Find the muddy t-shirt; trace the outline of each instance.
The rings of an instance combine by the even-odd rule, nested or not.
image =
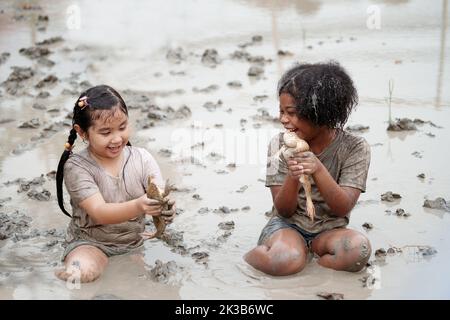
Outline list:
[[[330,174],[337,183],[341,186],[353,187],[365,192],[367,175],[370,163],[370,147],[364,138],[352,134],[346,131],[338,130],[335,138],[327,148],[320,153],[317,157],[327,169]],[[296,224],[301,228],[312,233],[316,233],[335,228],[346,226],[349,222],[349,217],[350,213],[344,217],[335,216],[320,194],[316,186],[313,178],[311,176],[312,194],[312,198],[315,208],[315,218],[312,222],[306,213],[306,196],[303,188],[300,188],[297,207],[294,215],[289,218],[284,218],[287,222]],[[266,187],[282,185],[288,172],[287,163],[283,157],[278,157],[275,155],[282,145],[282,138],[283,132],[273,137],[268,148],[268,155],[266,181]],[[276,209],[273,207],[273,216],[277,215]]]
[[[120,248],[127,248],[131,249],[140,246],[143,240],[140,234],[144,231],[145,225],[144,214],[123,223],[102,225],[96,224],[84,210],[79,207],[79,203],[97,193],[101,194],[106,203],[119,203],[129,201],[142,196],[145,192],[148,176],[152,174],[154,183],[160,187],[164,185],[159,167],[150,153],[144,149],[140,148],[127,146],[124,150],[123,161],[119,175],[115,177],[111,175],[92,158],[86,148],[79,152],[71,155],[64,166],[64,179],[67,190],[70,196],[70,201],[73,211],[73,216],[67,231],[67,243],[79,240],[91,241],[103,245]]]

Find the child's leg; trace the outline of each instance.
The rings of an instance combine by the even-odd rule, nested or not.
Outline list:
[[[291,228],[284,228],[276,231],[269,237],[267,241],[248,252],[244,257],[245,261],[257,269],[271,275],[278,276],[290,275],[301,271],[306,265],[308,250],[305,241],[297,231]]]
[[[337,270],[356,272],[362,270],[365,266],[371,255],[371,246],[369,240],[362,234],[354,230],[341,228],[323,232],[313,240],[311,246],[313,251],[320,256],[318,263],[323,266]]]
[[[82,245],[77,247],[68,254],[65,260],[65,269],[59,270],[55,273],[58,278],[65,281],[69,279],[69,277],[79,276],[81,283],[91,282],[97,279],[102,274],[108,263],[108,258],[101,250],[94,246],[88,245]]]

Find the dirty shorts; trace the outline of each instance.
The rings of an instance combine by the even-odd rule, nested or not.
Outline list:
[[[262,231],[258,241],[258,245],[262,245],[266,241],[267,241],[272,234],[277,231],[281,229],[288,228],[292,228],[298,232],[306,242],[307,246],[310,247],[312,240],[321,233],[311,233],[302,229],[296,225],[289,223],[280,217],[276,216],[271,218]]]
[[[64,261],[69,253],[78,247],[84,245],[88,245],[96,247],[99,249],[108,257],[125,254],[143,248],[143,244],[134,248],[126,247],[124,248],[108,246],[98,243],[92,241],[84,240],[76,240],[69,243],[66,243],[66,245],[61,261],[65,262]]]

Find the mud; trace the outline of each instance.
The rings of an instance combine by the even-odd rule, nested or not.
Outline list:
[[[1,208],[0,215],[0,240],[4,240],[13,237],[18,238],[30,228],[31,217],[18,212],[19,211],[9,212],[4,212],[3,208]]]
[[[346,130],[353,132],[364,132],[368,130],[371,127],[359,124],[355,124],[355,125],[348,126],[347,125]]]
[[[193,87],[192,91],[195,93],[202,93],[204,94],[211,93],[220,89],[220,87],[219,86],[215,84],[212,84],[208,86],[203,88],[199,88],[195,86]]]
[[[208,256],[209,258],[209,253],[205,252],[201,251],[203,252],[195,252],[191,254],[191,257],[198,263],[207,264]]]
[[[410,213],[405,211],[405,210],[401,208],[397,208],[395,211],[389,210],[385,210],[386,214],[389,215],[394,215],[398,217],[408,218],[412,215]]]
[[[189,248],[187,246],[184,242],[184,239],[183,232],[173,230],[173,229],[168,228],[164,231],[166,232],[161,236],[161,240],[165,242],[173,252],[183,255],[185,255],[189,252]]]
[[[37,46],[41,46],[50,45],[61,42],[65,41],[64,40],[62,37],[58,36],[54,37],[52,37],[36,43]]]
[[[369,230],[373,229],[373,224],[371,223],[366,222],[362,225],[365,230]]]
[[[317,299],[316,293],[332,289],[350,299],[448,298],[448,291],[441,277],[448,272],[449,251],[448,180],[449,154],[445,147],[450,129],[448,57],[441,5],[415,0],[398,4],[382,3],[382,29],[368,29],[364,22],[367,3],[358,3],[348,11],[344,2],[307,4],[282,2],[228,1],[212,2],[199,13],[192,4],[164,4],[172,14],[163,16],[148,3],[132,8],[113,1],[106,7],[94,2],[77,4],[83,12],[80,29],[69,29],[66,23],[69,2],[63,1],[51,6],[41,1],[19,6],[7,0],[0,5],[6,26],[0,29],[0,110],[1,218],[0,299],[89,299],[105,295],[107,299],[153,298],[188,299]],[[345,128],[365,138],[371,146],[372,158],[366,189],[352,213],[349,227],[367,235],[373,248],[387,248],[373,254],[368,269],[354,275],[321,268],[314,257],[300,274],[284,279],[273,279],[253,270],[242,261],[242,255],[255,246],[261,230],[271,214],[272,198],[264,184],[267,146],[271,137],[280,131],[276,86],[279,76],[296,61],[339,61],[350,73],[358,89],[360,102]],[[110,84],[122,94],[129,108],[133,145],[145,147],[155,156],[164,174],[180,187],[174,194],[177,204],[177,216],[162,240],[148,240],[143,247],[145,264],[155,268],[155,279],[146,276],[149,268],[122,256],[112,260],[105,275],[94,283],[73,291],[54,277],[53,272],[61,257],[67,218],[60,213],[55,197],[54,174],[69,129],[74,102],[83,90],[100,83]],[[395,81],[391,104],[394,131],[387,131],[389,110],[386,100],[390,78]],[[104,11],[94,23],[89,13]],[[385,190],[399,190],[402,198],[397,198]],[[385,210],[401,218],[385,218]],[[153,34],[149,41],[147,30],[164,30]],[[120,19],[110,19],[118,16],[128,22],[126,29]],[[401,40],[412,36],[414,44]],[[187,276],[179,282],[173,280],[181,275]],[[181,268],[171,272],[173,264]]]
[[[430,121],[425,121],[421,119],[417,119],[417,118],[413,120],[406,118],[400,118],[402,119],[398,119],[389,125],[387,129],[389,131],[414,131],[418,130],[417,125],[429,124],[431,126],[437,128],[441,128],[443,127],[437,125]]]
[[[28,128],[35,129],[40,127],[41,125],[39,118],[34,118],[29,121],[25,122],[20,125],[19,124],[19,128]]]
[[[228,86],[231,88],[240,88],[242,87],[242,83],[239,81],[231,81],[227,83],[227,87]]]
[[[216,109],[221,108],[223,104],[223,102],[219,99],[216,103],[208,101],[203,105],[204,108],[211,112],[216,111]]]
[[[250,77],[261,78],[263,76],[264,72],[265,71],[263,67],[259,66],[251,66],[248,70],[247,75]]]
[[[157,282],[168,283],[169,283],[171,277],[180,271],[180,267],[177,265],[175,261],[170,261],[165,263],[158,259],[158,260],[155,261],[155,266],[150,269],[149,272],[152,280]]]
[[[56,76],[52,75],[48,75],[48,76],[38,82],[35,87],[41,89],[45,87],[47,87],[58,82],[58,78]]]
[[[387,191],[387,192],[381,195],[381,201],[393,202],[397,200],[402,198],[400,194],[394,193],[390,191]]]
[[[218,227],[223,230],[231,230],[235,228],[235,224],[234,221],[225,221],[227,222],[223,222],[219,223]]]
[[[387,257],[392,258],[396,256],[400,256],[411,262],[432,259],[439,253],[434,247],[426,245],[405,245],[401,247],[390,246],[386,251],[384,248],[377,249],[375,253],[376,260],[384,263],[388,262]]]
[[[450,212],[450,205],[444,198],[440,197],[439,197],[434,200],[425,200],[423,206],[423,207],[428,208],[446,211],[446,212]]]
[[[326,300],[342,300],[344,299],[344,295],[341,293],[335,293],[323,292],[319,292],[321,293],[317,293],[317,296]]]
[[[186,60],[187,56],[184,52],[183,48],[181,47],[176,47],[178,48],[168,50],[166,54],[166,59],[170,62],[172,63],[179,64],[183,61]]]
[[[28,67],[22,67],[12,66],[13,71],[6,80],[2,84],[6,91],[8,93],[12,95],[23,95],[27,90],[23,82],[31,78],[35,75],[35,71]]]
[[[0,54],[0,65],[6,62],[9,58],[11,54],[8,52],[4,52]]]
[[[221,63],[221,59],[216,49],[206,49],[202,55],[201,60],[201,62],[205,65],[209,67],[214,68],[219,64]]]
[[[23,48],[19,50],[19,53],[31,59],[36,59],[40,58],[45,57],[52,53],[48,48],[45,48],[36,46],[36,47]]]

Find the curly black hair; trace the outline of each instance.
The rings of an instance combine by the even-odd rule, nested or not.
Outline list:
[[[278,96],[284,93],[291,95],[295,102],[298,116],[309,121],[315,125],[320,126],[325,126],[331,128],[343,128],[348,119],[349,115],[356,106],[358,102],[358,96],[352,80],[344,68],[340,66],[338,62],[331,61],[326,63],[306,64],[308,63],[297,64],[285,72],[279,81],[278,86]]]

